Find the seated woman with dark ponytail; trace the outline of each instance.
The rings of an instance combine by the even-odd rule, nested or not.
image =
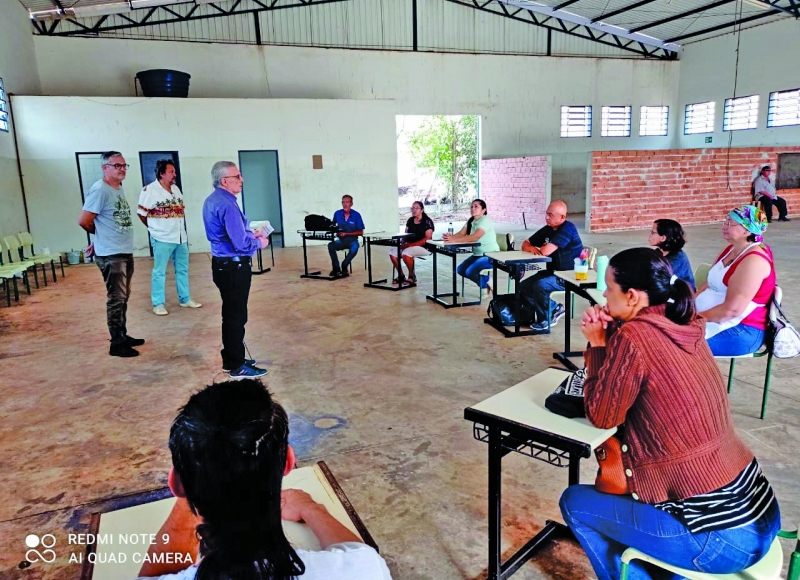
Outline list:
[[[172,512],[157,534],[157,538],[169,537],[169,543],[150,547],[151,561],[162,561],[153,552],[200,554],[199,565],[145,564],[139,573],[143,577],[160,576],[161,580],[316,580],[349,580],[355,578],[370,580],[390,580],[390,574],[383,559],[304,492],[297,490],[281,490],[282,478],[294,468],[294,452],[288,444],[289,425],[286,413],[261,383],[252,379],[214,384],[191,397],[172,425],[169,442],[173,465],[168,477],[169,487],[178,500]],[[305,522],[315,534],[322,548],[319,552],[294,549],[284,535],[281,519]]]
[[[599,580],[619,579],[622,553],[629,546],[674,566],[714,574],[736,573],[754,564],[767,553],[781,525],[777,500],[752,453],[734,431],[724,381],[704,337],[705,320],[696,314],[689,285],[674,275],[666,259],[648,248],[634,248],[618,253],[610,260],[606,275],[606,307],[591,307],[584,315],[581,328],[590,345],[585,354],[584,402],[587,419],[598,428],[613,428],[625,423],[621,456],[630,495],[614,495],[598,492],[593,485],[573,485],[564,492],[560,501],[563,518],[583,547]],[[629,580],[651,578],[647,570],[634,560],[629,569]]]

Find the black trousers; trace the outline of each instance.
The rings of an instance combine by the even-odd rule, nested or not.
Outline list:
[[[223,348],[221,352],[223,368],[234,370],[242,366],[245,361],[245,348],[244,344],[245,328],[248,315],[247,308],[252,277],[250,260],[235,262],[229,259],[214,257],[212,261],[212,267],[213,281],[219,290],[222,301],[222,338]]]
[[[786,218],[788,213],[787,206],[785,199],[777,196],[774,200],[766,196],[762,196],[760,199],[767,217],[768,221],[771,221],[773,213],[772,211],[773,205],[777,208],[779,215],[779,219]]]
[[[102,274],[107,290],[107,323],[112,345],[120,345],[125,343],[127,336],[127,306],[131,289],[131,281],[134,270],[134,262],[132,254],[118,254],[107,256],[96,256],[95,261]]]

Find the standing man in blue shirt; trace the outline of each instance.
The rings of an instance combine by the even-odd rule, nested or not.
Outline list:
[[[220,161],[214,164],[211,174],[214,190],[206,199],[202,210],[206,234],[211,245],[213,281],[218,288],[222,299],[222,354],[223,371],[229,372],[232,379],[254,378],[266,375],[268,371],[255,367],[255,360],[246,358],[244,341],[248,299],[251,283],[251,256],[260,248],[266,248],[269,242],[267,238],[258,233],[254,234],[248,227],[248,220],[239,207],[236,197],[241,193],[243,186],[243,177],[235,164],[228,161]]]
[[[337,238],[327,245],[333,268],[329,275],[333,277],[349,277],[349,265],[357,254],[359,247],[358,236],[362,235],[365,227],[361,215],[356,211],[352,209],[353,197],[345,194],[342,198],[342,209],[336,211],[333,217],[333,221],[338,227]],[[349,250],[340,267],[337,251]]]
[[[536,322],[530,327],[534,330],[547,331],[550,327],[548,314],[551,313],[552,326],[556,324],[565,313],[565,307],[550,299],[551,292],[564,290],[563,282],[553,274],[553,270],[574,270],[574,259],[579,257],[583,249],[583,244],[577,229],[573,223],[567,220],[567,205],[562,201],[554,201],[546,208],[546,225],[535,233],[522,244],[521,250],[537,255],[552,257],[546,268],[521,282],[520,291],[522,297],[530,303],[536,314]]]
[[[107,290],[107,323],[110,335],[110,355],[125,358],[138,356],[139,352],[132,347],[144,345],[145,340],[130,337],[127,333],[127,307],[131,289],[131,281],[134,270],[133,251],[134,247],[132,214],[122,186],[129,166],[119,151],[108,151],[101,156],[103,179],[96,182],[88,191],[78,225],[94,237],[94,248],[97,264],[102,274]]]

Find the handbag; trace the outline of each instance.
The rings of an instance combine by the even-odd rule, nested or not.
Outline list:
[[[580,418],[585,417],[584,396],[583,384],[586,376],[585,368],[574,372],[560,383],[556,390],[545,399],[545,408],[555,414],[569,418]]]
[[[595,449],[595,453],[599,466],[595,481],[595,488],[599,491],[603,493],[618,495],[626,495],[630,493],[622,459],[621,441],[616,434]]]
[[[800,353],[800,332],[789,322],[778,303],[773,299],[772,304],[777,309],[778,314],[773,322],[774,329],[773,344],[772,350],[775,357],[784,359],[797,357]]]

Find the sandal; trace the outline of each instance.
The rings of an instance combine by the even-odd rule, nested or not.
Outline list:
[[[404,276],[398,276],[397,278],[393,279],[392,284],[397,285],[403,285],[406,281],[406,280]]]
[[[407,278],[405,282],[408,285],[416,285],[417,281],[415,274]]]

